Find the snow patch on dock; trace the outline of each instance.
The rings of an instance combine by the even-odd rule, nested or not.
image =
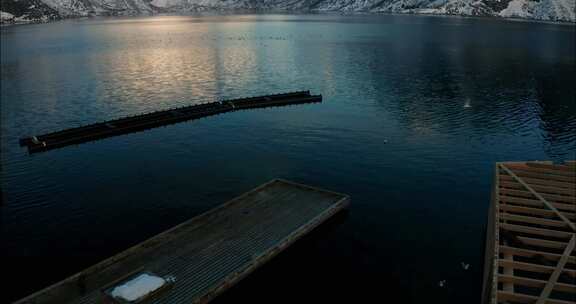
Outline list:
[[[140,299],[158,289],[166,284],[166,280],[160,277],[147,274],[142,274],[137,277],[121,285],[116,287],[112,290],[111,295],[115,298],[119,298],[128,301],[134,301]]]

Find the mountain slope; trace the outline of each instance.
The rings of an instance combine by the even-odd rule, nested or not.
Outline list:
[[[576,22],[575,9],[576,0],[0,0],[0,22],[10,22],[26,20],[43,20],[79,16],[114,15],[145,15],[159,13],[184,13],[197,11],[218,10],[235,10],[239,9],[250,10],[296,11],[303,12],[315,11],[328,12],[378,12],[480,16],[508,17],[542,20]]]

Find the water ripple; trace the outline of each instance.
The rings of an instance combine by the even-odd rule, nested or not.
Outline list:
[[[494,161],[573,158],[576,151],[576,95],[574,69],[574,27],[470,19],[405,16],[378,16],[374,17],[253,15],[249,16],[206,16],[103,19],[2,28],[0,72],[2,192],[6,200],[1,207],[3,252],[14,256],[89,255],[101,258],[208,209],[270,179],[280,177],[320,186],[351,194],[355,205],[330,246],[318,245],[319,254],[350,261],[348,276],[361,278],[378,269],[403,282],[422,279],[406,289],[387,290],[387,294],[415,294],[414,302],[470,303],[476,301],[481,272],[474,270],[462,278],[451,261],[465,257],[474,265],[481,265],[481,243]],[[125,116],[214,100],[308,89],[324,96],[323,103],[229,113],[51,151],[30,156],[17,142],[22,137]],[[430,274],[453,276],[457,291],[448,299],[441,297]],[[422,259],[409,258],[398,273],[382,260],[400,259],[422,251],[443,253]],[[40,285],[59,279],[47,274],[30,278]],[[349,287],[355,295],[367,292]],[[426,279],[416,269],[427,269]]]

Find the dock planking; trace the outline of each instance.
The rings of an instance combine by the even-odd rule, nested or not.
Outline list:
[[[122,252],[58,283],[16,302],[17,304],[32,303],[38,304],[49,303],[118,303],[104,296],[107,288],[138,273],[150,273],[174,280],[170,287],[153,295],[141,303],[207,303],[285,249],[294,242],[337,213],[347,207],[350,202],[350,196],[283,180],[277,179],[260,186],[226,203]]]
[[[238,110],[282,106],[318,102],[322,101],[322,95],[311,95],[309,91],[296,92],[236,99],[194,105],[149,113],[118,119],[93,124],[20,139],[20,146],[27,146],[30,153],[35,153],[100,139],[144,130],[157,127]]]
[[[533,161],[529,162],[507,162],[497,163],[495,167],[494,187],[490,206],[486,237],[483,296],[482,304],[516,303],[535,304],[572,304],[576,303],[576,236],[576,163],[572,161],[556,164],[546,161]]]

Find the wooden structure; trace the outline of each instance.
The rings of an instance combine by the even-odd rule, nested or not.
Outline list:
[[[563,164],[554,164],[550,162],[508,162],[496,164],[493,196],[490,208],[486,239],[486,249],[483,294],[482,304],[516,303],[549,304],[576,304],[576,259],[574,255],[576,239],[576,162],[568,161]]]
[[[68,303],[113,303],[105,293],[111,286],[139,273],[153,273],[168,279],[171,283],[170,287],[139,303],[206,303],[237,282],[349,204],[349,196],[283,180],[273,180],[222,205],[139,244],[56,284],[20,300],[17,304],[32,303],[38,304],[49,303],[63,304]]]
[[[27,146],[30,153],[40,152],[70,145],[143,130],[184,121],[238,110],[318,102],[322,101],[322,95],[311,95],[309,91],[297,92],[237,99],[207,103],[160,111],[134,116],[98,123],[60,131],[20,139],[20,146]]]

